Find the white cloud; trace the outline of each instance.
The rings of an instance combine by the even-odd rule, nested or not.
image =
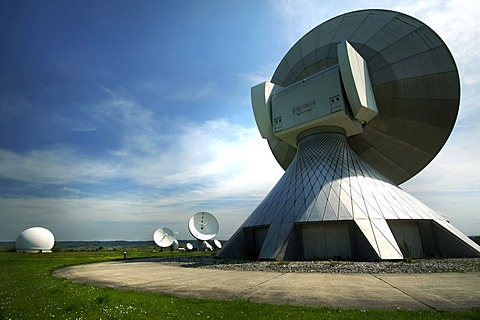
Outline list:
[[[249,197],[237,199],[229,199],[225,202],[214,200],[208,195],[191,192],[161,198],[155,197],[137,197],[129,196],[119,197],[111,196],[103,198],[94,196],[80,199],[23,197],[17,198],[0,198],[0,241],[15,239],[22,230],[32,226],[44,226],[53,232],[58,240],[150,240],[154,230],[162,226],[167,226],[178,232],[179,239],[192,239],[187,226],[188,220],[195,212],[207,210],[213,213],[219,221],[221,227],[217,238],[224,239],[229,237],[250,213],[261,199],[257,197]]]
[[[52,147],[40,150],[34,150],[24,153],[18,153],[11,151],[0,149],[0,177],[28,183],[47,184],[64,184],[73,182],[84,183],[94,183],[99,180],[108,178],[113,176],[118,169],[118,165],[113,164],[108,161],[101,161],[90,159],[67,147],[62,145],[58,145]]]
[[[197,86],[186,85],[182,87],[176,88],[170,93],[165,96],[166,99],[180,101],[196,101],[208,99],[213,98],[218,96],[219,89],[216,83],[212,81],[208,81],[207,83]]]
[[[452,137],[449,142],[439,154],[420,174],[403,185],[412,191],[419,191],[452,192],[462,192],[464,193],[471,192],[480,193],[480,172],[474,168],[480,168],[480,159],[478,156],[480,153],[480,147],[473,140],[468,138],[468,134],[459,134]],[[462,141],[463,136],[467,139]]]
[[[124,88],[116,91],[103,87],[101,88],[108,96],[108,98],[97,105],[88,108],[88,114],[97,122],[106,127],[110,127],[115,126],[115,128],[126,130],[141,130],[149,132],[154,131],[158,126],[154,120],[152,111],[138,104],[133,98],[129,97],[127,92]]]
[[[279,26],[281,37],[285,40],[286,44],[289,48],[303,36],[307,32],[312,29],[325,20],[338,14],[338,10],[336,7],[335,12],[331,12],[332,7],[328,6],[321,2],[304,0],[300,1],[290,0],[282,0],[278,1],[271,1],[270,3],[273,9],[280,15],[282,23]]]
[[[176,135],[170,135],[167,145],[165,136],[152,132],[148,135],[142,130],[128,130],[130,138],[125,140],[123,148],[109,154],[104,158],[90,158],[67,146],[60,145],[24,153],[18,153],[6,150],[0,150],[0,177],[28,183],[47,184],[103,183],[115,178],[127,179],[140,185],[159,188],[166,187],[176,187],[188,184],[197,185],[201,188],[208,186],[209,190],[219,196],[224,192],[231,194],[257,193],[279,176],[282,171],[278,165],[272,165],[274,161],[267,144],[260,137],[256,128],[246,128],[230,123],[225,120],[214,120],[203,123],[191,123],[180,125]],[[248,180],[261,175],[268,178]]]
[[[88,228],[98,225],[110,225],[112,230],[105,230],[97,235],[97,239],[124,239],[128,236],[130,240],[143,239],[148,239],[149,235],[153,233],[155,226],[163,221],[168,221],[173,224],[183,219],[177,215],[178,211],[160,210],[152,200],[148,203],[138,199],[111,199],[93,198],[73,199],[51,198],[0,198],[0,203],[2,214],[0,221],[8,217],[9,221],[9,230],[2,230],[2,238],[5,233],[10,233],[10,240],[25,228],[34,225],[40,225],[49,228],[60,240],[83,239],[78,235],[84,232],[88,232]],[[134,231],[131,235],[122,235],[120,225],[124,224],[130,225]],[[72,225],[83,226],[87,230],[72,229]],[[142,227],[146,234],[142,235]]]
[[[103,104],[105,109],[95,115],[99,122],[110,119],[119,125],[123,143],[121,148],[107,152],[101,157],[91,158],[67,145],[58,145],[23,153],[0,149],[0,177],[35,185],[39,188],[45,185],[58,185],[57,196],[44,198],[24,197],[0,198],[1,215],[9,219],[9,229],[17,225],[17,233],[28,225],[49,221],[54,227],[61,239],[81,239],[85,229],[97,228],[98,224],[110,224],[109,237],[121,237],[124,224],[131,225],[131,239],[140,239],[150,232],[153,226],[158,227],[163,223],[177,227],[183,237],[188,237],[186,222],[192,213],[202,210],[212,210],[222,221],[222,230],[219,236],[225,238],[230,236],[280,177],[283,171],[273,158],[266,141],[262,140],[256,128],[231,123],[225,119],[210,120],[202,123],[187,122],[169,123],[172,132],[162,134],[157,130],[154,113],[130,99],[112,93],[112,99]],[[65,225],[73,222],[80,226],[74,235],[62,234]],[[91,188],[92,184],[102,186],[103,198]],[[125,185],[115,185],[112,191],[107,189],[121,180]],[[128,193],[121,191],[126,186]]]
[[[272,63],[267,66],[262,66],[257,70],[249,74],[241,74],[237,76],[241,80],[242,84],[248,88],[250,88],[262,82],[266,81],[270,81],[271,78],[276,68],[276,65]]]
[[[132,157],[126,160],[130,164],[125,166],[126,174],[142,185],[148,185],[160,188],[166,186],[196,185],[201,189],[213,196],[223,196],[227,194],[235,194],[256,193],[274,180],[278,178],[282,171],[278,165],[272,165],[273,158],[265,141],[261,139],[256,128],[247,128],[230,123],[225,120],[212,120],[200,124],[194,123],[183,124],[176,135],[170,137],[169,146],[164,148],[161,144],[155,146],[148,156],[140,157],[133,152],[129,153]],[[248,181],[249,177],[257,177],[261,174],[265,178]],[[149,138],[155,140],[155,135]]]
[[[122,148],[105,154],[106,158],[90,158],[64,145],[21,153],[0,149],[0,176],[29,184],[35,183],[40,187],[47,184],[59,185],[57,197],[39,198],[0,198],[1,219],[9,218],[9,230],[0,230],[5,240],[9,240],[25,228],[33,224],[44,225],[53,231],[59,239],[87,239],[95,229],[98,238],[125,239],[125,225],[129,225],[128,239],[148,239],[156,227],[168,225],[180,232],[180,237],[190,238],[187,227],[188,218],[197,211],[206,210],[213,212],[221,222],[220,239],[228,238],[251,212],[284,172],[276,163],[266,143],[260,136],[256,128],[247,128],[223,119],[212,120],[201,123],[185,122],[169,125],[174,128],[173,133],[163,134],[155,130],[153,113],[131,100],[114,96],[116,103],[106,103],[113,109],[107,113],[125,128],[118,133],[125,135]],[[109,181],[130,181],[129,194],[113,190],[104,198],[90,189],[90,184],[102,185],[102,189],[108,188]],[[109,231],[104,235],[99,227],[104,224],[109,225]],[[72,222],[79,226],[65,235],[63,230],[70,230]],[[114,188],[122,190],[121,185]]]

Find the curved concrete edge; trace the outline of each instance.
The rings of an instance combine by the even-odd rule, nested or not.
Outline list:
[[[347,309],[422,310],[437,310],[464,311],[474,308],[480,308],[480,272],[423,274],[335,274],[313,273],[284,273],[253,271],[233,271],[172,266],[158,262],[136,260],[138,261],[120,261],[99,263],[67,267],[54,271],[53,276],[69,279],[74,282],[121,289],[142,291],[176,296],[223,300],[242,299],[255,302],[341,308]]]

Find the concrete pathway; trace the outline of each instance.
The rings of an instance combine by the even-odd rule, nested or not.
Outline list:
[[[286,273],[251,271],[232,271],[170,266],[154,260],[126,260],[75,266],[56,270],[53,276],[65,278],[75,282],[115,288],[159,293],[182,297],[192,297],[208,299],[244,299],[254,302],[362,309],[396,309],[429,310],[467,310],[473,308],[480,308],[480,272],[423,274],[333,274],[311,273]]]

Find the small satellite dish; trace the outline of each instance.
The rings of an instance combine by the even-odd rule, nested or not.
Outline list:
[[[209,240],[215,237],[219,229],[219,225],[217,220],[211,213],[205,212],[198,212],[193,215],[190,219],[188,225],[190,233],[197,239],[203,241]]]
[[[218,239],[214,239],[214,243],[217,248],[220,249],[222,248],[222,244],[221,243]]]
[[[192,243],[186,243],[186,249],[190,251],[194,249],[192,248],[194,248]]]
[[[174,233],[171,229],[164,227],[163,227],[156,230],[153,235],[154,242],[160,247],[165,248],[170,247],[176,241]]]
[[[173,251],[177,251],[179,248],[179,243],[177,239],[174,239],[173,244],[172,242],[171,248]]]

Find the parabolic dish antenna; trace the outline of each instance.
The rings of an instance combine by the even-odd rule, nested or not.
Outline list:
[[[214,243],[217,248],[220,249],[222,248],[222,244],[221,243],[218,239],[214,239]]]
[[[447,140],[454,126],[459,108],[460,94],[460,85],[459,76],[455,62],[447,46],[435,32],[419,20],[397,12],[385,10],[361,10],[339,15],[317,26],[300,39],[288,52],[279,64],[270,82],[286,87],[338,64],[337,44],[346,40],[363,58],[367,65],[379,114],[365,126],[362,133],[348,138],[348,144],[360,158],[397,185],[406,181],[417,174],[436,156]],[[286,170],[295,156],[297,149],[280,140],[268,139],[268,143],[278,163]]]
[[[175,251],[179,249],[179,243],[177,239],[175,239],[172,244],[171,247],[171,249]]]
[[[190,251],[194,249],[192,248],[194,248],[192,243],[189,242],[187,243],[186,244],[187,251],[188,249]]]
[[[170,229],[165,227],[163,227],[156,230],[153,235],[154,242],[160,247],[165,248],[170,247],[176,241],[174,232]]]
[[[279,164],[287,171],[224,246],[216,257],[280,260],[344,258],[358,260],[398,260],[408,257],[425,257],[439,255],[451,257],[480,257],[480,246],[452,226],[447,220],[401,189],[397,185],[416,175],[437,155],[451,133],[459,110],[460,82],[455,62],[447,46],[432,29],[417,19],[398,12],[372,9],[350,12],[333,18],[312,29],[291,48],[279,64],[271,79],[252,87],[251,94],[253,111],[260,134],[265,139]]]
[[[198,212],[193,215],[190,219],[188,224],[189,230],[193,237],[197,239],[202,241],[209,240],[215,237],[219,229],[219,225],[217,220],[211,213],[207,212]]]

